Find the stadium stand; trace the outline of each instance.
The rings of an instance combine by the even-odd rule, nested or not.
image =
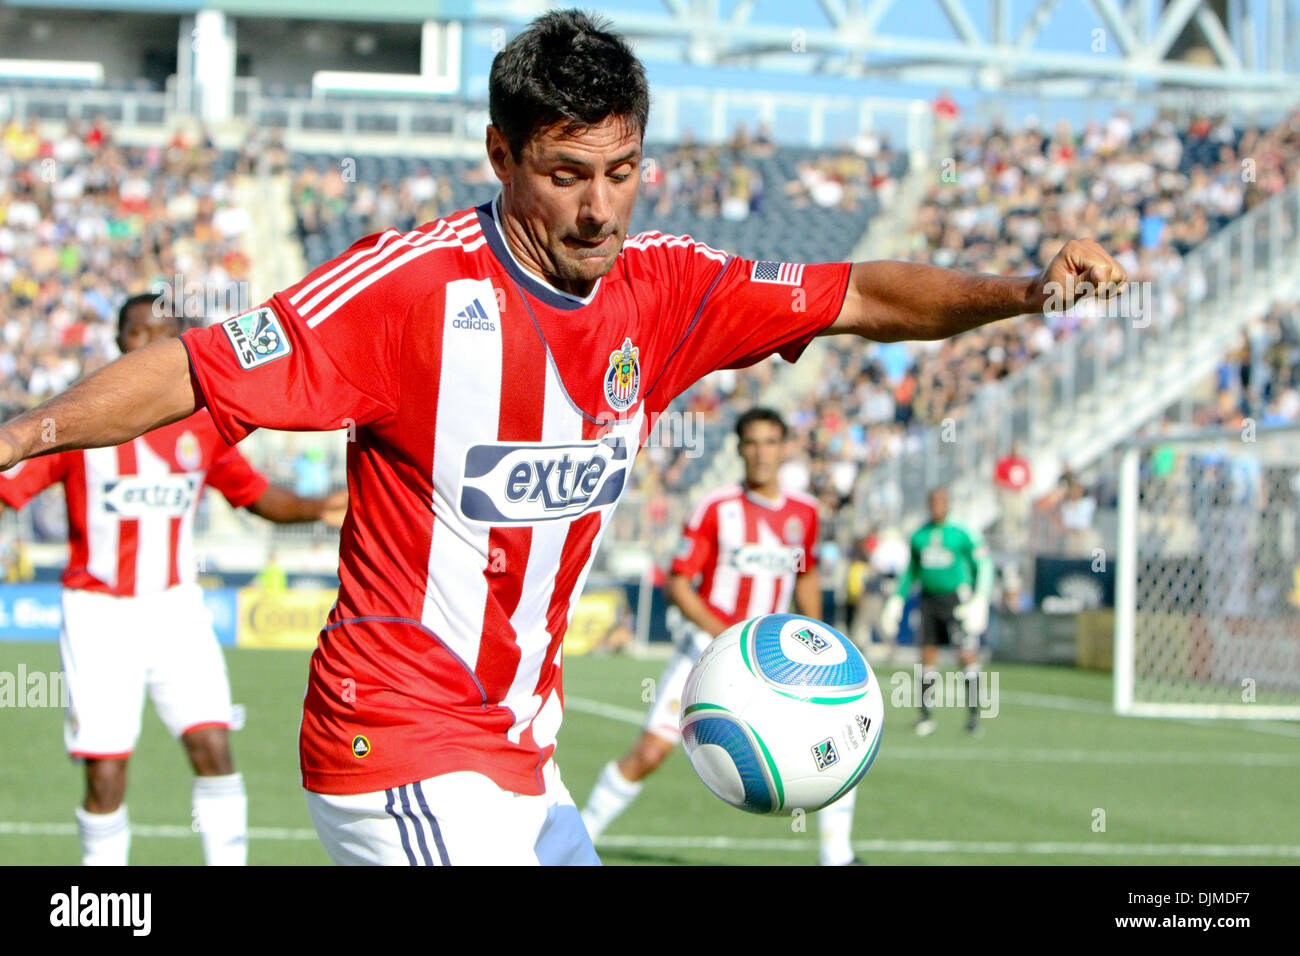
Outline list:
[[[44,135],[34,122],[6,127],[0,157],[0,305],[5,316],[1,402],[7,414],[36,403],[115,356],[110,324],[120,296],[183,275],[209,288],[245,289],[249,266],[241,235],[248,225],[233,202],[235,175],[288,171],[292,215],[306,264],[325,262],[363,235],[391,226],[403,229],[491,198],[497,189],[483,161],[447,157],[289,152],[263,138],[229,151],[178,136],[165,147],[120,147],[103,120]],[[912,217],[912,259],[1009,274],[1026,272],[1082,221],[1099,224],[1096,232],[1139,281],[1177,270],[1181,255],[1260,200],[1276,193],[1300,171],[1300,123],[1295,116],[1269,129],[1242,129],[1204,117],[1180,127],[1167,116],[1140,130],[1121,112],[1076,134],[1068,126],[971,129],[954,132],[955,178],[932,183]],[[883,519],[848,507],[869,468],[895,457],[925,427],[961,413],[985,385],[1005,378],[1092,321],[1087,315],[1024,317],[935,345],[825,346],[813,386],[784,403],[799,447],[784,480],[821,500],[828,537],[845,547]],[[761,128],[751,139],[741,127],[725,145],[657,144],[647,148],[642,195],[632,228],[687,234],[746,257],[826,261],[847,259],[908,173],[906,158],[883,141],[825,152],[775,145]],[[659,561],[671,553],[692,489],[728,473],[728,433],[738,409],[769,397],[787,374],[775,360],[746,371],[715,375],[683,397],[675,408],[696,430],[689,443],[650,441],[610,538],[636,543]],[[250,451],[273,478],[306,488],[342,476],[342,450],[290,439]],[[1254,338],[1273,336],[1274,381],[1285,379],[1292,310],[1269,319]],[[1294,416],[1294,384],[1262,397],[1261,415]],[[1042,504],[1034,540],[1053,548],[1050,520],[1054,505]],[[305,530],[285,528],[275,537],[295,541]],[[1256,164],[1243,180],[1242,156]]]

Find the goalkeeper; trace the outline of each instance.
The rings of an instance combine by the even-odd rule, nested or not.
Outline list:
[[[917,530],[910,539],[910,562],[894,595],[887,600],[881,614],[881,631],[891,639],[898,631],[907,597],[913,584],[919,580],[922,589],[920,643],[922,651],[922,672],[921,715],[915,728],[917,735],[927,736],[937,728],[930,709],[937,675],[935,671],[940,645],[959,647],[965,676],[969,712],[965,729],[972,734],[980,732],[978,686],[980,637],[987,628],[994,569],[981,535],[948,520],[948,492],[942,487],[931,491],[928,498],[930,521]]]

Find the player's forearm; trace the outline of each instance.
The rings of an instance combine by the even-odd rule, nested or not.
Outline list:
[[[131,352],[44,403],[0,426],[0,469],[8,468],[27,458],[63,450],[114,446],[192,414],[196,408],[187,354],[179,340],[171,340]]]
[[[248,510],[260,517],[274,523],[301,523],[319,520],[329,506],[330,497],[301,497],[289,489],[275,485],[269,485],[262,495],[248,506]]]
[[[712,612],[684,576],[675,575],[668,580],[667,596],[679,609],[687,620],[703,630],[713,638],[726,629],[726,624]]]
[[[823,613],[823,597],[819,573],[815,570],[811,570],[797,577],[794,591],[795,605],[799,614],[821,620]]]
[[[1006,277],[949,270],[923,264],[895,261],[856,262],[851,270],[849,299],[856,314],[852,330],[873,341],[934,340],[946,338],[994,321],[1042,309],[1042,301],[1035,298],[1035,277]]]

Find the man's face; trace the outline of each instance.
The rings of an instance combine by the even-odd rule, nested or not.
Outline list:
[[[786,444],[781,427],[774,422],[759,420],[747,425],[739,444],[739,450],[745,465],[745,484],[755,487],[766,486],[776,481],[779,468],[785,458]]]
[[[946,519],[948,512],[948,494],[943,489],[932,493],[929,500],[930,513],[932,521],[937,524],[942,522]]]
[[[118,345],[124,354],[151,344],[180,336],[179,321],[165,313],[157,314],[149,303],[138,303],[129,309],[123,326],[119,331]]]
[[[564,135],[562,123],[537,132],[525,145],[516,163],[503,134],[493,126],[488,129],[487,150],[494,169],[503,186],[503,202],[512,217],[521,224],[525,235],[511,237],[523,244],[523,253],[556,287],[578,295],[587,295],[595,281],[612,270],[626,236],[637,195],[641,158],[641,134],[633,120],[613,117],[573,135]]]

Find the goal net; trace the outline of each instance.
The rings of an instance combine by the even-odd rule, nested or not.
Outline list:
[[[1300,719],[1300,426],[1257,430],[1249,420],[1241,430],[1183,437],[1163,437],[1128,446],[1122,458],[1119,492],[1119,539],[1115,620],[1114,703],[1119,714],[1158,716]]]

